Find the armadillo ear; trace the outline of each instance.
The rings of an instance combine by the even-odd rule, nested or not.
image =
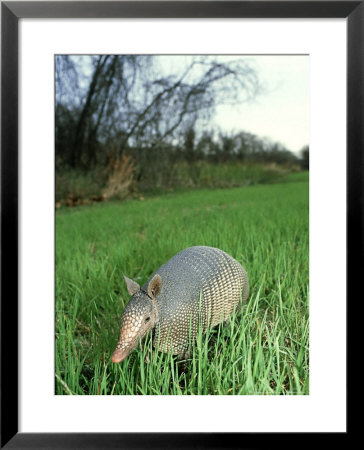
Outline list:
[[[124,275],[123,275],[126,283],[127,289],[129,293],[131,296],[138,292],[140,289],[140,285],[134,281],[128,278]]]
[[[149,296],[151,297],[155,297],[160,293],[162,286],[162,280],[159,274],[156,274],[149,282],[147,291]]]

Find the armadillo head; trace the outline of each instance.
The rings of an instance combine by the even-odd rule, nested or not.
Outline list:
[[[132,296],[125,308],[121,318],[120,333],[118,342],[115,350],[112,355],[111,360],[114,363],[118,363],[124,360],[137,345],[140,340],[145,336],[147,332],[155,327],[158,318],[158,314],[156,298],[161,289],[162,284],[160,275],[156,274],[149,283],[146,293],[141,290],[139,284],[131,280],[124,276],[129,294]]]

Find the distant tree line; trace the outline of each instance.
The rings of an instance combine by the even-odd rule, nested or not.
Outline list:
[[[300,152],[300,164],[302,169],[305,170],[309,170],[309,147],[308,145],[304,147],[303,147]]]
[[[286,164],[297,163],[298,159],[295,155],[281,144],[266,138],[261,138],[251,133],[242,131],[235,134],[221,132],[205,131],[200,138],[197,138],[194,128],[189,128],[184,134],[182,141],[184,145],[178,147],[181,154],[187,157],[191,160],[207,160],[211,162],[221,162],[234,161],[262,163],[269,163]]]

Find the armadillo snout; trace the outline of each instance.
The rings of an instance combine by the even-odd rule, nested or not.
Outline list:
[[[111,359],[112,363],[119,363],[123,361],[128,355],[131,350],[132,349],[119,349],[117,348],[113,353]]]
[[[119,340],[115,350],[111,358],[113,363],[118,363],[124,360],[132,350],[136,347],[138,343],[139,337],[142,338],[144,334],[141,328],[143,327],[125,326],[121,328]]]
[[[155,313],[153,310],[153,305],[148,297],[143,299],[142,296],[137,294],[137,295],[133,297],[127,305],[121,317],[120,336],[115,350],[110,360],[114,363],[118,363],[124,360],[129,354],[138,344],[141,339],[146,335],[148,331],[154,327],[156,319]]]

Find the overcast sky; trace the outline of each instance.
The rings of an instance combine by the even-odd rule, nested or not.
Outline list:
[[[217,114],[214,121],[217,127],[224,131],[231,131],[235,132],[244,131],[250,132],[260,137],[266,137],[279,142],[288,149],[296,153],[300,151],[304,146],[309,144],[309,55],[225,55],[216,57],[222,61],[236,60],[240,57],[248,60],[250,64],[256,69],[260,82],[263,88],[261,94],[249,103],[244,103],[238,107],[228,106],[221,106],[217,108]],[[159,56],[162,69],[166,74],[185,67],[190,57],[186,55],[176,56]]]
[[[265,89],[263,93],[251,103],[246,103],[237,108],[224,106],[219,108],[215,123],[223,129],[237,131],[242,130],[250,132],[262,137],[267,137],[280,142],[293,152],[299,152],[304,146],[309,144],[309,56],[249,56],[249,59],[253,60],[260,79]]]

